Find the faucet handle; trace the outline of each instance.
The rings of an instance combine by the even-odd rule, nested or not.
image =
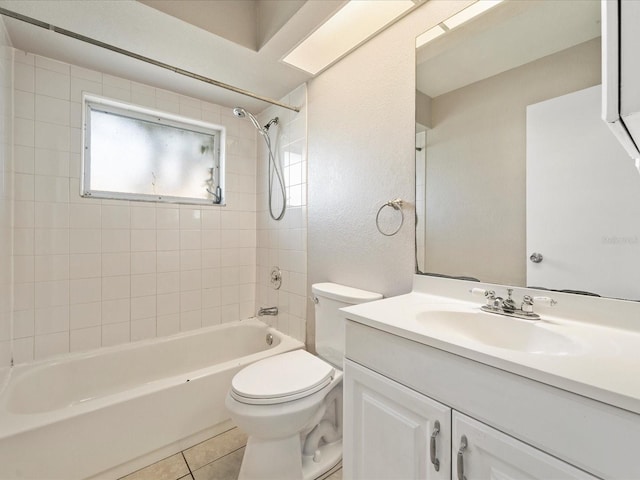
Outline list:
[[[487,301],[493,301],[495,298],[495,291],[493,290],[489,290],[481,288],[473,288],[468,291],[473,295],[476,296],[483,296],[489,300]]]
[[[539,304],[546,306],[553,306],[557,304],[557,301],[549,297],[545,297],[539,296],[533,297],[529,295],[524,295],[521,308],[522,312],[528,317],[534,318],[539,316],[533,312],[533,307],[534,303]]]
[[[549,297],[543,296],[535,296],[537,297],[533,297],[533,302],[534,302],[541,305],[550,307],[555,306],[558,302],[555,300]]]
[[[533,313],[533,307],[534,299],[531,295],[525,295],[524,294],[521,308],[523,312],[529,314],[529,313]]]
[[[473,288],[468,291],[475,296],[484,296],[486,300],[485,306],[482,306],[482,310],[494,312],[500,310],[501,306],[502,298],[500,297],[496,297],[496,294],[494,290],[490,290],[479,288]]]

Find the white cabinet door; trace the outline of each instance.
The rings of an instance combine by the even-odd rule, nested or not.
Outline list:
[[[376,480],[449,479],[451,474],[450,435],[451,409],[389,379],[348,360],[345,360],[344,393],[344,441],[343,464],[344,478],[351,480]],[[436,433],[436,421],[440,431]]]
[[[473,419],[454,411],[452,429],[453,441],[452,445],[453,465],[453,478],[460,480],[480,480],[539,479],[543,480],[578,479],[597,479],[592,476],[537,449]]]

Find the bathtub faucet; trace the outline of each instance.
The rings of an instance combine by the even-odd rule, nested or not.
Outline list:
[[[270,315],[271,316],[277,316],[278,314],[278,308],[279,307],[276,306],[272,307],[260,307],[258,312],[258,316]]]

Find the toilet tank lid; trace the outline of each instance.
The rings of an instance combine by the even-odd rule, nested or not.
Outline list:
[[[350,304],[357,304],[377,300],[383,298],[382,294],[363,290],[334,283],[326,282],[324,283],[317,283],[312,285],[312,292],[316,295],[327,298]]]

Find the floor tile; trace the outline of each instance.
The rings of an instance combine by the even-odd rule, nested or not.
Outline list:
[[[124,477],[120,480],[175,480],[189,475],[190,471],[181,453],[178,453]]]
[[[336,471],[328,477],[327,476],[326,480],[342,480],[342,470],[340,467],[340,469]]]
[[[197,470],[193,471],[194,480],[237,480],[244,453],[244,447],[221,458],[214,462],[208,464]]]
[[[230,430],[188,449],[183,453],[192,472],[220,458],[233,452],[246,445],[248,436],[237,428],[234,428]]]

